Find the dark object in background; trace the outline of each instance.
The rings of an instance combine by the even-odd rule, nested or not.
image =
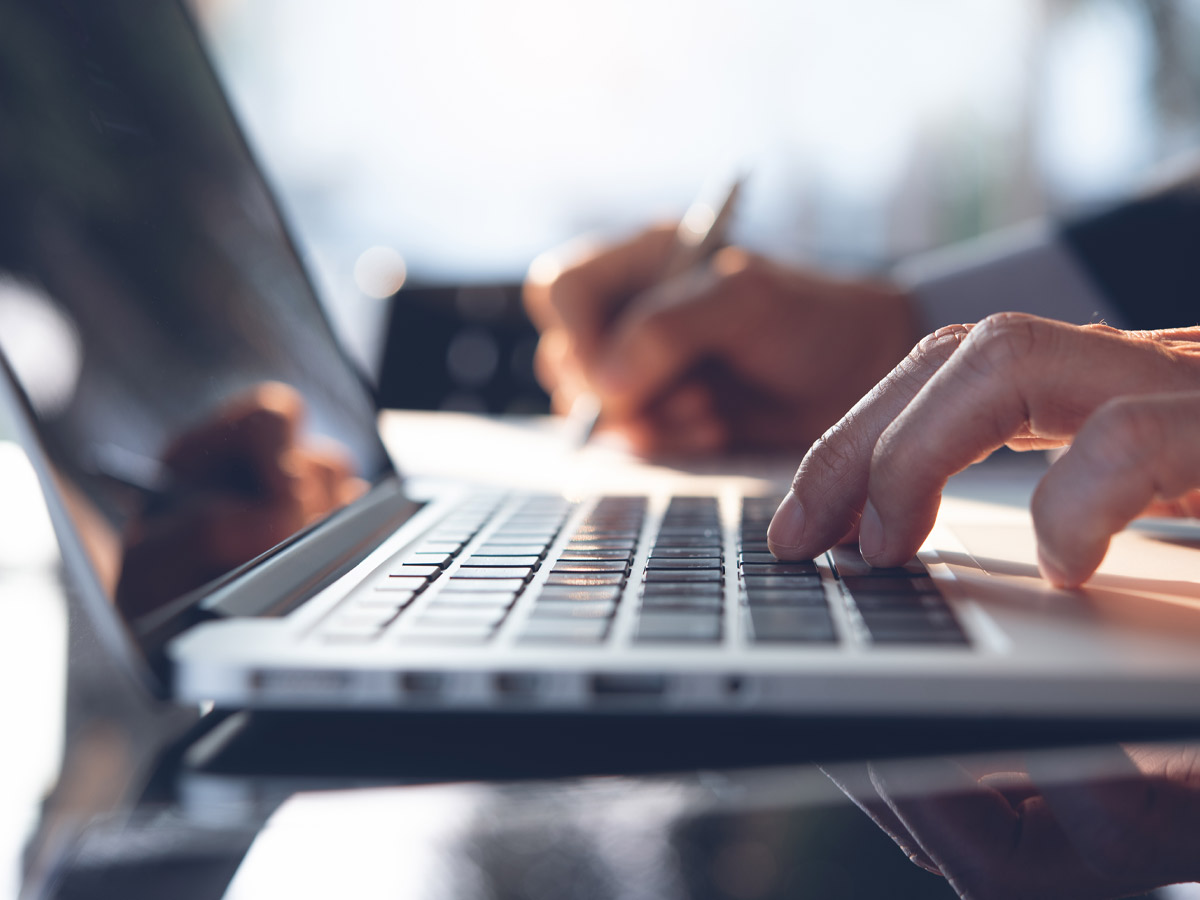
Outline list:
[[[549,412],[549,398],[537,383],[532,366],[538,335],[523,311],[519,284],[405,287],[394,298],[377,389],[380,407],[496,413],[536,414]]]

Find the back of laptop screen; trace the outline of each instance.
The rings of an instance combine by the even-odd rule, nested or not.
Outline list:
[[[175,3],[146,0],[0,0],[0,345],[23,393],[64,503],[108,597],[128,617],[138,617],[220,577],[354,500],[392,471],[378,438],[370,395],[337,346],[268,192],[243,142],[187,18]]]

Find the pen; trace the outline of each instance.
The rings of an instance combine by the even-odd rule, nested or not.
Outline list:
[[[745,178],[740,176],[731,181],[726,189],[716,196],[715,202],[709,196],[702,196],[690,205],[676,229],[673,247],[658,280],[664,281],[677,276],[708,259],[726,243],[729,228]],[[575,446],[582,446],[587,443],[597,426],[601,412],[601,402],[593,392],[585,391],[575,399],[568,414],[564,427],[568,440]]]

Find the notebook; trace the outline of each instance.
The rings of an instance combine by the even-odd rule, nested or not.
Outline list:
[[[380,439],[371,391],[336,341],[292,240],[183,9],[173,3],[0,0],[0,312],[6,395],[43,485],[71,579],[111,647],[151,688],[185,703],[240,709],[818,715],[917,715],[1186,718],[1200,711],[1196,557],[1189,534],[1144,531],[1120,537],[1105,571],[1083,592],[1052,591],[1036,577],[1028,517],[1018,502],[1037,475],[1024,465],[968,472],[918,559],[898,569],[872,570],[848,547],[809,561],[777,562],[764,537],[780,488],[769,481],[711,477],[682,494],[670,478],[592,492],[549,484],[405,484]],[[492,451],[485,422],[465,426],[460,441],[477,457]],[[423,441],[422,427],[395,434],[397,452]]]

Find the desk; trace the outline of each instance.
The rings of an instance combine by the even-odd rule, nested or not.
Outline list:
[[[818,767],[781,765],[599,777],[518,778],[497,782],[404,785],[404,778],[344,779],[286,799],[262,791],[261,781],[197,781],[180,761],[195,716],[140,697],[94,643],[64,601],[52,544],[30,473],[13,447],[0,444],[0,484],[9,503],[3,520],[11,530],[0,574],[0,649],[5,709],[14,718],[0,776],[0,890],[15,894],[25,840],[37,833],[25,864],[27,896],[51,898],[102,897],[255,898],[265,897],[448,898],[723,898],[749,900],[800,897],[952,898],[957,895],[943,879],[915,867]],[[877,766],[889,796],[937,798],[960,775],[1034,767],[1040,784],[1103,779],[1122,763],[1110,750],[1075,747],[1046,753],[964,758],[959,769],[932,758]],[[402,446],[400,462],[427,477],[442,477],[434,462],[447,463],[431,444]],[[844,762],[829,774],[861,801],[873,783],[866,763]],[[66,769],[47,805],[38,805],[63,757]],[[400,416],[384,423],[389,435],[415,423]],[[1197,897],[1192,888],[1173,888],[1157,897]],[[509,476],[484,464],[479,480]],[[682,483],[709,474],[695,469],[677,474]],[[519,448],[520,429],[506,436]],[[765,468],[747,477],[771,477]],[[456,420],[442,422],[451,434]]]

